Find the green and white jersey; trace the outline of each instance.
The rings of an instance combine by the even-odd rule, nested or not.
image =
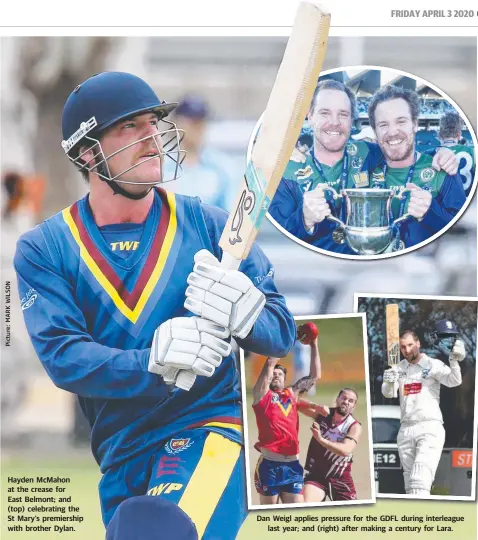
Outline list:
[[[468,195],[472,186],[475,175],[475,159],[473,147],[461,145],[446,146],[452,151],[453,151],[459,162],[458,169],[458,173],[462,179],[465,194]]]
[[[437,196],[447,175],[446,171],[437,171],[432,168],[433,157],[425,154],[419,154],[413,170],[413,175],[410,182],[425,190],[430,192],[434,198]],[[383,187],[389,189],[393,189],[397,195],[404,190],[409,178],[410,167],[396,168],[387,166],[376,168],[372,175],[372,179],[374,187]],[[400,199],[394,198],[392,202],[392,211],[395,218],[399,217]],[[406,214],[408,207],[408,199],[404,211]],[[384,178],[384,168],[387,172]]]
[[[318,184],[325,183],[337,190],[341,190],[341,177],[344,165],[344,157],[332,166],[321,164],[322,174],[312,154],[305,155],[295,150],[286,168],[283,178],[292,181],[297,182],[303,192],[314,190]],[[346,188],[370,187],[369,175],[367,171],[361,171],[370,153],[368,144],[361,141],[354,142],[350,142],[346,145],[347,159],[347,175]]]

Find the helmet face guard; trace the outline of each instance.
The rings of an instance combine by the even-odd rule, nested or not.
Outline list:
[[[434,347],[446,356],[450,355],[455,343],[459,336],[459,333],[454,323],[448,320],[439,320],[435,326],[435,331],[431,334]]]
[[[67,100],[63,111],[62,124],[63,137],[62,148],[72,162],[80,171],[95,173],[112,188],[114,192],[132,199],[142,199],[157,184],[176,179],[181,176],[185,151],[179,147],[185,133],[176,127],[175,123],[165,119],[171,111],[175,109],[178,104],[161,101],[150,86],[140,78],[128,73],[118,72],[104,72],[91,77],[76,87]],[[107,129],[121,122],[146,113],[156,114],[158,121],[158,132],[132,142],[106,156],[100,141]],[[108,161],[121,152],[137,144],[143,144],[151,140],[154,149],[150,155],[122,171],[112,174]],[[120,179],[128,172],[148,161],[157,158],[161,159],[161,177],[148,182],[137,182],[132,179],[128,180]],[[150,188],[138,195],[129,193],[120,184],[140,185]],[[169,173],[168,179],[163,176],[166,169]],[[93,152],[93,157],[86,158],[86,154]],[[79,151],[85,145],[85,150]]]
[[[109,155],[105,155],[100,140],[92,135],[88,135],[88,126],[92,126],[92,130],[97,124],[94,117],[81,126],[79,132],[84,131],[79,139],[77,132],[67,141],[62,141],[62,146],[70,161],[81,171],[94,172],[103,180],[124,184],[149,186],[153,187],[158,184],[178,179],[183,173],[182,163],[187,153],[179,147],[184,136],[184,131],[177,128],[174,122],[164,119],[158,120],[164,125],[164,129],[158,129],[158,133],[146,136],[120,148]],[[144,159],[112,176],[108,163],[109,160],[123,151],[135,145],[143,143],[150,140],[154,143],[156,151],[153,155]],[[129,180],[121,180],[120,177],[146,162],[159,157],[161,161],[162,178],[151,182],[137,182]],[[76,149],[83,143],[88,147],[78,155]],[[86,162],[85,155],[91,151],[94,155]],[[173,166],[164,167],[168,159]],[[168,172],[168,177],[164,176],[165,168]]]

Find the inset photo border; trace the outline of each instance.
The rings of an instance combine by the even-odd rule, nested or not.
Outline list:
[[[276,193],[268,210],[268,218],[279,231],[302,246],[317,252],[343,259],[375,260],[403,255],[425,246],[445,233],[458,221],[470,204],[476,189],[476,147],[478,143],[471,122],[453,99],[420,75],[392,68],[374,65],[357,65],[324,70],[321,74],[307,117]],[[261,116],[254,129],[247,148],[249,159],[262,121]],[[418,201],[425,203],[417,212],[415,206]]]
[[[299,336],[293,349],[285,358],[269,361],[266,357],[253,354],[241,355],[241,363],[248,509],[252,510],[375,503],[375,485],[373,481],[373,455],[372,451],[370,393],[368,374],[366,319],[365,314],[350,313],[337,315],[316,315],[295,317]],[[320,379],[314,384],[308,376],[314,377],[314,347],[320,358]],[[338,453],[332,453],[326,446],[319,444],[320,434],[327,434]],[[304,401],[301,407],[304,413],[298,413],[294,396],[299,392]],[[316,441],[312,432],[314,417],[325,420],[316,425]],[[254,400],[267,406],[257,408],[257,417],[253,407]],[[261,425],[261,440],[267,447],[259,445],[258,421]],[[314,328],[318,329],[317,347],[314,346]],[[298,441],[294,436],[299,415]],[[322,497],[325,492],[324,502],[314,502],[316,497]],[[276,427],[272,436],[271,417]],[[273,370],[278,363],[286,369],[280,369]],[[323,406],[315,411],[313,404]],[[277,416],[272,407],[283,415]],[[308,452],[313,440],[314,449]],[[345,420],[336,422],[341,415]],[[349,453],[353,456],[349,466]],[[327,464],[316,466],[314,462]],[[334,413],[333,407],[341,410]],[[310,497],[305,503],[304,496]]]
[[[474,501],[476,496],[476,459],[477,407],[475,391],[476,385],[477,314],[478,297],[426,296],[388,294],[354,293],[354,311],[366,314],[368,340],[369,376],[371,392],[371,412],[376,492],[378,498]],[[425,456],[417,451],[418,445],[441,446],[441,454],[436,456],[431,450]],[[386,370],[396,370],[398,379],[396,383],[384,381]],[[398,313],[398,330],[393,326]]]

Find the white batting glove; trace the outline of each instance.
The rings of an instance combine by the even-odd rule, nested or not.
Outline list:
[[[201,250],[194,256],[195,264],[193,270],[189,275],[187,281],[189,285],[186,291],[186,299],[184,307],[195,314],[230,329],[232,335],[241,339],[245,338],[250,332],[254,323],[262,310],[266,302],[264,294],[254,286],[252,282],[246,275],[239,271],[225,269],[220,266],[220,262],[207,250]]]
[[[466,356],[466,352],[464,342],[461,340],[457,339],[455,343],[449,358],[450,361],[455,361],[462,362]]]
[[[213,375],[216,369],[221,363],[223,359],[231,353],[231,345],[224,340],[228,338],[230,334],[229,330],[212,322],[196,317],[177,317],[169,320],[161,324],[155,331],[149,359],[148,371],[162,376],[166,384],[174,384],[176,380],[179,370],[189,370],[198,375],[209,377]]]
[[[448,148],[442,147],[434,155],[432,163],[432,167],[438,171],[443,170],[449,175],[453,176],[457,174],[458,170],[459,163],[457,158],[453,151]]]
[[[390,383],[394,384],[398,382],[399,378],[399,374],[397,370],[391,368],[384,371],[383,380],[383,382]]]
[[[319,186],[315,189],[304,193],[303,198],[303,218],[304,224],[307,230],[311,229],[316,224],[321,222],[331,214],[330,206],[326,200],[324,191]]]
[[[408,213],[419,220],[423,218],[423,217],[429,209],[432,202],[432,197],[431,193],[427,191],[422,189],[416,185],[411,183],[407,183],[406,188],[409,188],[411,190],[410,194],[410,198],[408,206]]]

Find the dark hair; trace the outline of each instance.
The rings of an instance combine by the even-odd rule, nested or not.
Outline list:
[[[370,123],[373,129],[375,129],[375,114],[378,104],[395,99],[402,99],[406,101],[409,107],[411,116],[413,122],[417,122],[420,111],[420,102],[418,94],[415,91],[392,85],[386,85],[377,90],[372,97],[369,103],[368,112]]]
[[[330,89],[340,91],[345,93],[350,100],[351,112],[352,119],[356,119],[356,97],[354,93],[346,86],[342,82],[335,80],[331,79],[327,79],[319,82],[315,89],[311,103],[310,110],[313,111],[315,107],[316,98],[320,91]]]
[[[99,155],[100,148],[97,143],[91,140],[86,139],[78,142],[72,150],[71,149],[70,155],[75,158],[78,162],[77,168],[85,182],[89,184],[89,173],[90,171],[86,168],[79,168],[78,165],[85,166],[85,165],[90,166],[91,162],[95,162]],[[95,157],[89,161],[85,161],[83,158],[79,158],[80,153],[84,153],[90,150],[92,150]],[[88,134],[97,139],[102,135],[95,130]]]
[[[358,400],[358,396],[357,392],[353,389],[348,387],[343,387],[339,392],[337,397],[340,397],[341,394],[346,391],[349,391],[354,393],[356,397],[356,401]]]
[[[416,333],[413,331],[409,329],[407,329],[400,333],[400,334],[399,338],[402,339],[409,335],[411,335],[415,341],[419,341],[419,339]]]
[[[299,136],[298,140],[298,144],[301,145],[306,145],[310,148],[313,144],[313,137],[311,133],[303,133]]]
[[[463,126],[463,121],[458,113],[454,111],[451,111],[444,114],[440,119],[439,126],[439,130],[438,134],[441,139],[457,139],[461,137],[461,133]]]
[[[277,369],[278,369],[282,370],[284,374],[284,378],[286,377],[287,373],[287,368],[279,363],[274,366],[274,370]]]

